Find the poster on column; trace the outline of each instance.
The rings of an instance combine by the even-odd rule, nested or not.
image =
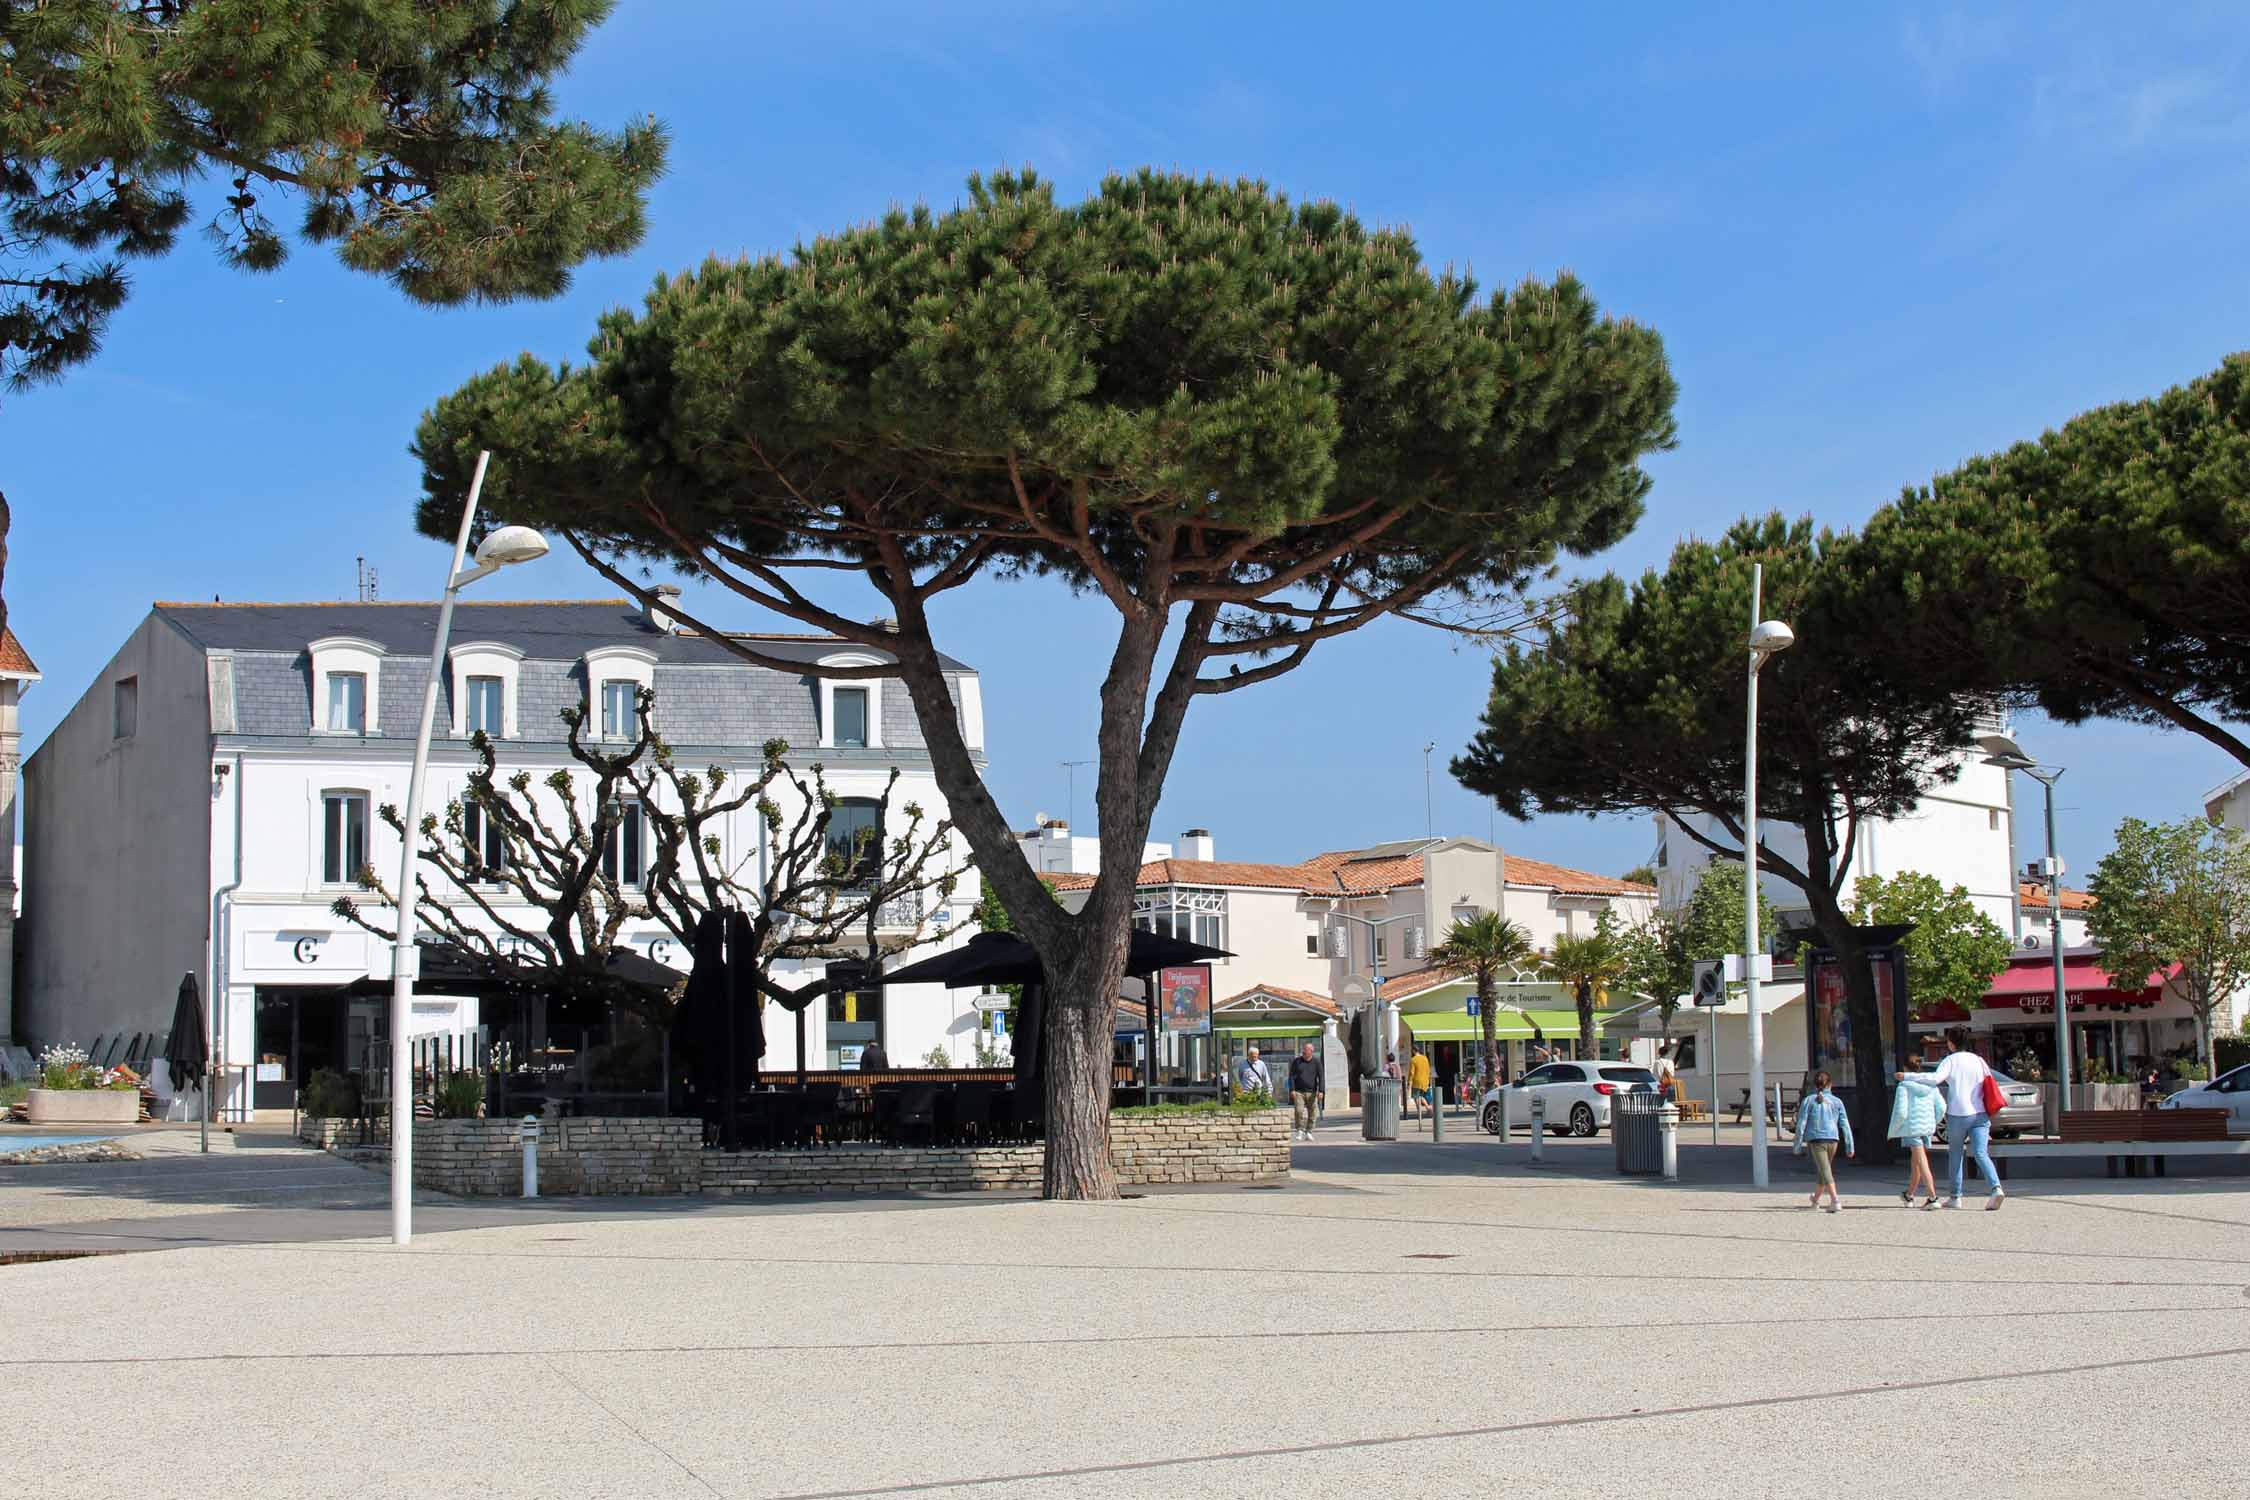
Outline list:
[[[1162,998],[1162,1024],[1165,1031],[1179,1035],[1208,1035],[1211,1028],[1211,977],[1209,968],[1202,966],[1161,969],[1158,980],[1159,992]]]
[[[1813,958],[1810,991],[1811,1067],[1828,1069],[1839,1086],[1848,1086],[1855,1077],[1855,1045],[1842,966],[1824,953]],[[1901,1004],[1895,976],[1901,960],[1895,951],[1877,951],[1869,954],[1881,1031],[1880,1053],[1897,1066]]]

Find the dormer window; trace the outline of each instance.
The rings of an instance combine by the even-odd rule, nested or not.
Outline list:
[[[451,676],[453,734],[464,739],[480,730],[493,740],[517,738],[520,732],[518,720],[518,669],[524,653],[516,648],[494,642],[474,642],[453,646],[448,655]]]
[[[653,691],[654,653],[639,647],[604,647],[588,652],[585,661],[587,680],[589,728],[603,740],[630,741],[638,737],[638,695],[644,689]]]
[[[824,678],[818,680],[820,711],[820,745],[825,748],[881,749],[884,744],[882,729],[883,681],[876,679],[838,681]],[[842,652],[820,659],[821,667],[880,666],[883,660],[868,653]]]
[[[313,732],[322,734],[373,735],[379,732],[380,670],[385,648],[370,640],[338,637],[313,641],[309,648],[312,666]]]

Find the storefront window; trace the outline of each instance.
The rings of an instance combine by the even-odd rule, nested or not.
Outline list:
[[[857,1068],[866,1045],[882,1041],[883,993],[879,987],[849,989],[829,995],[826,1002],[826,1065],[831,1068]]]

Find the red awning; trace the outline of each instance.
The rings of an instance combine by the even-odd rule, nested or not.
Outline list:
[[[2140,988],[2122,987],[2094,956],[2064,957],[2064,989],[2072,1006],[2154,1005],[2160,998],[2165,973],[2151,973]],[[2054,973],[2051,958],[2012,960],[2008,969],[1994,979],[1983,1000],[1987,1006],[2006,1006],[2053,1011]]]

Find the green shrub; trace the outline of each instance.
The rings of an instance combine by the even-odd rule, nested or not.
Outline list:
[[[951,1058],[942,1044],[933,1047],[922,1061],[923,1067],[931,1069],[950,1069],[952,1065]]]
[[[1130,1118],[1157,1118],[1220,1113],[1249,1113],[1274,1108],[1271,1098],[1262,1092],[1237,1098],[1227,1104],[1206,1101],[1190,1104],[1163,1104],[1123,1108],[1112,1111],[1115,1116]]]
[[[313,1072],[300,1094],[299,1107],[305,1117],[317,1119],[352,1119],[357,1112],[357,1101],[351,1083],[336,1070],[323,1068]]]
[[[453,1073],[437,1082],[433,1094],[433,1112],[437,1119],[469,1119],[478,1117],[484,1100],[484,1081],[481,1073],[464,1071]]]
[[[2250,1034],[2224,1034],[2213,1037],[2213,1060],[2217,1071],[2222,1073],[2250,1063]]]
[[[2206,1081],[2212,1075],[2209,1066],[2199,1061],[2187,1059],[2176,1059],[2169,1066],[2168,1071],[2177,1077],[2190,1082]]]

